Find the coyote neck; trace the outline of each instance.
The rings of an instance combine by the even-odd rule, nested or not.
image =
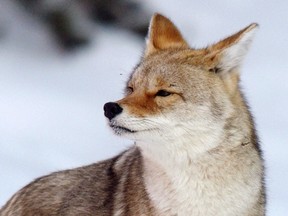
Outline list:
[[[235,170],[239,169],[244,170],[252,163],[250,154],[256,154],[252,151],[253,145],[240,145],[245,140],[245,136],[236,135],[235,137],[224,140],[225,134],[217,138],[219,139],[214,139],[207,149],[201,148],[195,154],[195,148],[190,146],[204,144],[202,143],[193,143],[193,140],[189,143],[167,143],[167,146],[162,145],[154,146],[158,143],[151,144],[137,143],[141,150],[144,165],[143,176],[146,189],[149,196],[159,215],[188,215],[193,211],[197,216],[204,212],[208,215],[214,215],[210,212],[220,212],[217,215],[231,215],[229,209],[222,208],[221,212],[218,208],[207,210],[207,205],[219,202],[220,207],[222,202],[227,203],[231,202],[231,206],[237,205],[233,201],[246,198],[241,196],[242,192],[251,193],[248,189],[247,192],[245,186],[241,185],[234,184],[235,178],[240,180],[240,182],[244,182]],[[235,196],[231,199],[229,189],[224,185],[233,185],[233,190],[237,192]],[[211,193],[211,188],[215,188],[216,194]],[[244,162],[239,165],[239,160]],[[260,184],[253,181],[252,184]],[[230,145],[231,140],[235,142]]]
[[[192,161],[196,161],[206,155],[214,151],[226,152],[244,143],[251,143],[251,137],[254,132],[253,121],[248,110],[247,109],[244,101],[239,97],[238,108],[233,110],[226,118],[218,121],[217,124],[209,123],[205,122],[204,124],[199,123],[198,126],[192,125],[188,122],[173,126],[173,132],[169,131],[159,131],[158,134],[153,134],[145,140],[137,140],[136,145],[141,151],[142,155],[150,161],[158,165],[168,172],[174,169],[185,171],[190,166]]]
[[[233,129],[224,129],[225,122],[223,125],[219,125],[208,129],[202,128],[197,131],[190,130],[188,134],[186,130],[182,133],[180,129],[177,134],[168,135],[164,139],[156,137],[151,140],[147,142],[137,141],[135,145],[139,147],[144,158],[158,165],[168,172],[174,169],[181,170],[185,171],[190,166],[192,161],[196,161],[202,157],[206,155],[211,151],[216,149],[223,150],[228,149],[241,144],[241,142],[244,138],[243,132],[240,132],[241,128],[230,127]],[[175,131],[178,129],[176,127]],[[232,136],[231,134],[236,134]]]

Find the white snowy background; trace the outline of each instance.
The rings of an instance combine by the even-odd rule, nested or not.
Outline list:
[[[12,4],[10,0],[0,0],[0,64],[0,207],[4,204],[12,194],[35,178],[54,171],[81,166],[98,161],[116,154],[130,145],[132,141],[117,138],[108,129],[103,113],[103,103],[121,98],[126,78],[139,59],[144,45],[144,41],[122,30],[97,26],[93,32],[95,36],[91,46],[69,55],[65,54],[58,49],[44,27],[17,7]],[[259,22],[260,28],[242,69],[242,85],[255,117],[266,163],[267,172],[266,176],[268,199],[268,216],[288,216],[288,141],[288,69],[288,2],[284,0],[267,1],[261,0],[209,0],[203,1],[181,0],[150,0],[145,3],[151,10],[161,12],[172,19],[192,46],[203,47],[235,32],[253,22]]]

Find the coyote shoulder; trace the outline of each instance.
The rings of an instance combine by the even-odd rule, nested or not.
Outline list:
[[[189,46],[173,23],[163,15],[155,14],[151,21],[145,50],[140,63],[134,70],[128,81],[124,98],[118,101],[106,103],[104,107],[104,113],[112,130],[118,135],[135,141],[135,145],[126,151],[113,158],[92,165],[54,173],[37,179],[16,193],[0,210],[0,216],[59,215],[102,215],[129,216],[144,215],[167,216],[171,215],[185,216],[189,215],[198,216],[265,216],[265,197],[263,161],[254,126],[253,120],[239,87],[239,73],[242,60],[247,52],[257,28],[257,24],[252,24],[237,33],[203,49],[194,49]]]

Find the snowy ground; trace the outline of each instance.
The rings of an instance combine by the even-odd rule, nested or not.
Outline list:
[[[102,109],[104,103],[120,98],[126,77],[140,57],[144,42],[124,31],[99,27],[95,31],[95,37],[91,47],[82,50],[73,55],[65,55],[54,46],[52,41],[45,33],[43,27],[12,5],[9,0],[0,0],[0,33],[6,32],[0,35],[0,174],[0,207],[17,190],[35,178],[53,171],[84,165],[109,157],[130,145],[132,141],[116,138],[107,128]],[[223,0],[215,1],[211,0],[194,2],[189,0],[149,0],[147,4],[151,8],[168,16],[176,23],[192,46],[204,46],[239,30],[252,22],[260,23],[260,29],[243,67],[242,85],[250,103],[257,123],[266,162],[267,171],[268,215],[285,216],[288,211],[288,161],[287,157],[288,147],[288,114],[288,86],[286,82],[288,78],[287,64],[288,54],[287,2],[283,0],[272,1],[250,0],[233,1]]]

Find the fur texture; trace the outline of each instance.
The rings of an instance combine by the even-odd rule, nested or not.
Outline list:
[[[85,167],[55,173],[36,180],[16,193],[0,212],[0,216],[21,215],[112,215],[122,216],[137,215],[220,216],[265,216],[265,197],[263,161],[251,115],[239,87],[239,68],[252,40],[258,24],[253,24],[233,35],[209,47],[197,50],[190,48],[178,30],[170,20],[156,13],[150,25],[146,48],[141,62],[135,69],[127,83],[125,98],[118,101],[105,104],[104,109],[110,126],[117,135],[135,140],[135,146],[114,158]]]

